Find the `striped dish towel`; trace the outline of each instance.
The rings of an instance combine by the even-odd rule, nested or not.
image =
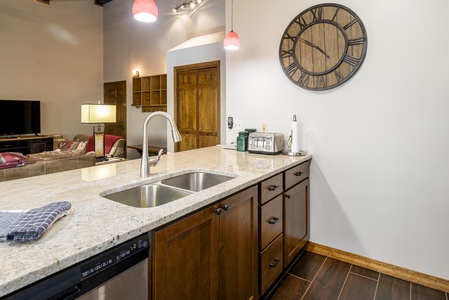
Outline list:
[[[71,204],[65,200],[64,201],[51,203],[42,207],[24,211],[0,211],[0,241],[29,241],[37,239],[58,219],[68,214],[69,209],[71,208]]]

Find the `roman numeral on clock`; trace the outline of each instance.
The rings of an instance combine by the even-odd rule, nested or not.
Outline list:
[[[282,50],[281,58],[288,58],[293,56],[293,49],[289,49],[291,50]]]
[[[345,62],[350,65],[354,67],[358,64],[359,60],[359,59],[349,55],[346,55],[343,60]]]
[[[348,40],[348,46],[353,46],[362,44],[366,41],[365,40],[362,36],[361,38],[352,39]]]
[[[291,77],[295,74],[298,69],[298,68],[297,64],[293,62],[289,66],[285,67],[285,70],[287,74]]]

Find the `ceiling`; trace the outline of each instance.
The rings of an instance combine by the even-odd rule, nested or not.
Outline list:
[[[112,1],[114,0],[93,0],[96,5],[102,6],[107,3]],[[47,4],[50,4],[50,1],[52,0],[37,0],[35,1],[43,3]]]

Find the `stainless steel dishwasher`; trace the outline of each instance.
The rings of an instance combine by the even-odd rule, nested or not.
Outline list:
[[[53,275],[2,298],[10,300],[14,299],[53,300],[66,299],[91,300],[116,300],[129,299],[144,300],[148,299],[148,263],[150,244],[148,234],[144,234],[108,250],[89,259]]]

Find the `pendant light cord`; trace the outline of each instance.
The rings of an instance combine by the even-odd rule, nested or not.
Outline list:
[[[231,31],[233,31],[233,16],[234,6],[233,4],[234,0],[232,0],[231,3]]]

